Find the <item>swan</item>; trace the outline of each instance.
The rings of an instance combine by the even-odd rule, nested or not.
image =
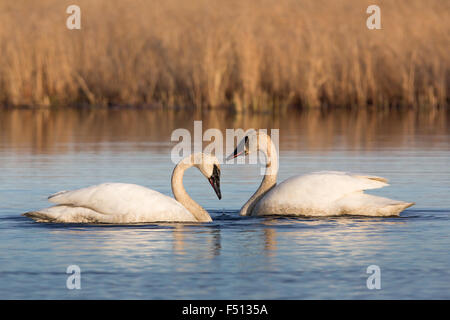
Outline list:
[[[404,202],[367,194],[363,190],[380,188],[388,185],[388,180],[383,177],[335,171],[328,171],[314,172],[310,174],[294,176],[276,185],[278,169],[278,155],[273,143],[267,134],[253,130],[249,130],[232,154],[227,157],[227,161],[242,155],[247,155],[253,152],[262,151],[266,158],[266,167],[263,179],[260,186],[240,210],[240,215],[245,216],[277,215],[314,216],[356,215],[365,216],[392,216],[399,215],[401,211],[415,204],[411,202]]]
[[[52,195],[48,198],[55,206],[23,214],[39,222],[80,223],[127,223],[162,222],[208,222],[212,221],[209,213],[188,195],[183,186],[183,175],[187,169],[194,166],[198,168],[210,183],[219,199],[221,199],[220,182],[220,166],[216,157],[200,153],[195,153],[181,160],[173,170],[171,181],[172,190],[175,199],[154,190],[133,184],[117,183],[106,183],[72,191],[63,191]]]

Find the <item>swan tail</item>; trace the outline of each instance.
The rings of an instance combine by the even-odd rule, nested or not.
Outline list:
[[[416,204],[414,203],[416,202],[401,202],[397,204],[393,204],[386,207],[385,210],[391,213],[393,214],[391,215],[398,215],[404,210]]]
[[[38,222],[45,222],[68,223],[106,223],[111,222],[109,217],[88,208],[62,205],[55,206],[35,211],[25,213],[22,215],[28,217]]]
[[[395,200],[367,194],[361,192],[344,197],[338,203],[341,214],[371,216],[398,216],[404,210],[414,205],[414,202],[407,202]]]
[[[56,219],[44,213],[42,213],[38,211],[33,211],[31,212],[27,212],[21,215],[30,218],[37,222],[54,222],[55,220]]]

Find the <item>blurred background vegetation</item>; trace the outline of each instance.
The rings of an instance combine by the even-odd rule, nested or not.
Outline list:
[[[450,105],[450,0],[389,0],[188,0],[80,0],[72,1],[50,0],[0,0],[0,105],[5,106],[144,106],[206,109],[225,108],[236,110],[279,110],[289,106],[300,108],[325,107],[357,107],[372,106],[385,109],[400,106],[415,108],[437,108]],[[66,7],[74,3],[81,7],[82,30],[67,30],[66,25]],[[366,8],[372,4],[380,5],[382,30],[368,30],[366,26]]]

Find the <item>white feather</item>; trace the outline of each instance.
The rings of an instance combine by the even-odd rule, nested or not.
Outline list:
[[[332,171],[325,171],[292,177],[275,186],[261,198],[255,206],[251,214],[256,215],[280,214],[291,215],[325,216],[346,214],[350,215],[383,216],[397,215],[403,210],[413,204],[370,195],[362,193],[365,190],[381,188],[388,185],[386,179],[380,177]]]
[[[174,199],[158,192],[138,185],[119,183],[106,183],[72,191],[59,192],[49,197],[49,201],[59,205],[26,214],[38,221],[67,222],[83,223],[87,222],[94,223],[124,223],[157,222],[169,221],[178,222],[193,222],[197,221],[193,215],[182,205]]]

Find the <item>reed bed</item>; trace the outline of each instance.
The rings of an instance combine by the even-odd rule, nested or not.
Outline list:
[[[287,106],[306,107],[384,107],[406,106],[415,108],[448,106],[450,99],[450,2],[446,0],[385,0],[176,0],[77,0],[72,1],[50,0],[0,0],[0,105],[12,106],[118,105],[209,108],[227,107],[237,110],[259,110],[280,109]],[[82,30],[67,30],[66,25],[66,7],[75,3],[81,7]],[[365,9],[371,4],[380,5],[382,30],[367,30]]]

